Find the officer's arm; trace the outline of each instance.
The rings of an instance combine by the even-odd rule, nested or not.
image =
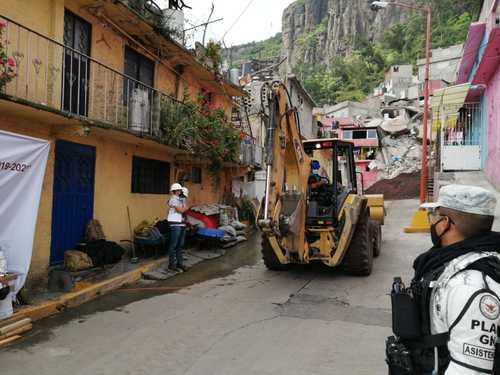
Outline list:
[[[451,288],[447,296],[447,321],[450,332],[450,338],[448,345],[451,361],[445,375],[459,375],[485,373],[491,373],[495,351],[500,310],[500,304],[497,298],[490,291],[467,285],[461,285]]]

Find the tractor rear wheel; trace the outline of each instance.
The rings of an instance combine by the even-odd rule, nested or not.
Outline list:
[[[279,271],[283,271],[288,269],[288,264],[282,264],[279,260],[274,251],[267,237],[266,238],[263,234],[262,239],[262,249],[261,247],[262,256],[265,266],[270,270]]]
[[[367,276],[371,274],[373,266],[373,245],[372,236],[370,228],[371,227],[368,212],[364,211],[361,215],[357,224],[347,252],[343,262],[343,267],[346,272],[352,275],[359,276]]]
[[[373,244],[373,254],[374,258],[379,256],[381,252],[382,242],[382,228],[381,226],[378,222],[370,220],[371,230],[371,232]]]

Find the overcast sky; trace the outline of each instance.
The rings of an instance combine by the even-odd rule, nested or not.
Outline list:
[[[215,6],[215,11],[212,19],[223,18],[223,21],[210,25],[207,34],[207,39],[221,40],[224,34],[230,29],[224,39],[227,46],[262,40],[274,35],[281,30],[281,20],[283,10],[294,0],[253,0],[248,8],[239,21],[231,28],[232,25],[247,6],[251,0],[184,0],[187,5],[192,6],[193,10],[185,9],[186,21],[190,22],[186,24],[186,28],[190,27],[190,23],[197,24],[204,23],[209,16],[212,2]],[[202,35],[202,28],[193,36],[199,41],[201,41]],[[158,4],[165,6],[166,0],[157,0]]]

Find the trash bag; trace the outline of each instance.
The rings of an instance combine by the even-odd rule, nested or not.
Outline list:
[[[159,230],[161,234],[166,235],[170,234],[169,233],[169,225],[167,220],[161,220],[156,223],[155,226]]]
[[[93,267],[93,263],[91,258],[85,253],[80,251],[74,250],[69,250],[64,253],[64,264],[66,269],[72,272],[82,271],[83,270],[88,269]]]
[[[105,265],[118,263],[121,259],[124,253],[124,249],[114,242],[102,240],[87,243],[84,248],[84,252],[92,259],[94,266],[101,266]]]

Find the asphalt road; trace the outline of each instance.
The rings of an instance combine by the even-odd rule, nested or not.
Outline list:
[[[170,284],[147,286],[149,290],[142,290],[143,285],[115,292],[83,307],[37,323],[35,328],[23,341],[0,352],[1,374],[74,375],[176,374],[196,375],[277,374],[374,375],[387,373],[384,361],[384,339],[390,332],[390,316],[388,292],[394,275],[410,278],[412,259],[431,245],[427,234],[403,234],[402,229],[409,222],[417,201],[387,202],[388,214],[385,227],[382,253],[375,263],[373,274],[367,278],[356,278],[325,268],[300,267],[284,273],[267,271],[258,257],[257,242],[251,243],[241,250],[220,260],[196,267]],[[175,288],[196,283],[180,290]]]

